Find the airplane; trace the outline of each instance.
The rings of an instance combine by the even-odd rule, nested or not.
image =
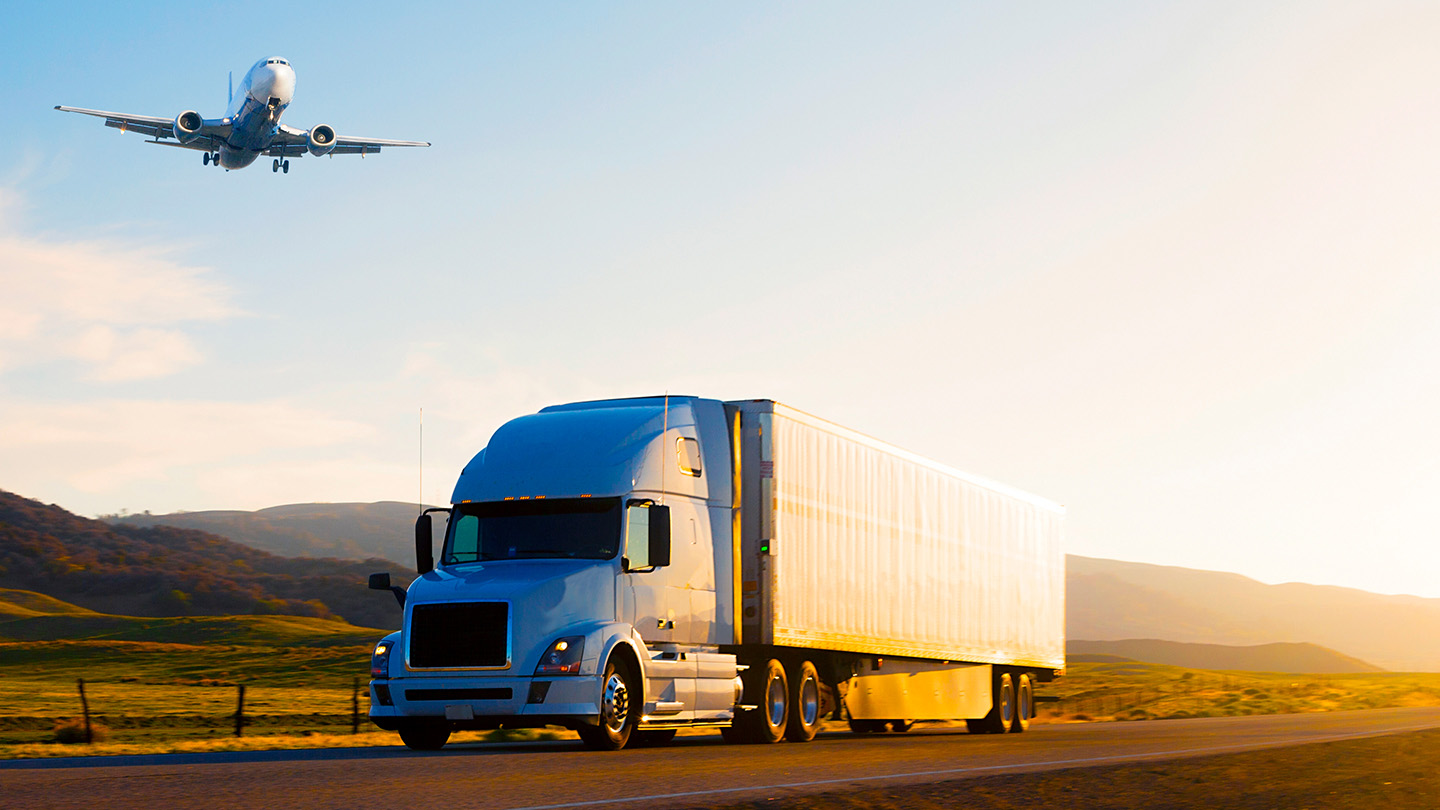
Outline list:
[[[279,123],[281,116],[292,100],[295,87],[295,72],[287,59],[277,57],[258,60],[244,76],[237,95],[232,88],[230,102],[224,118],[204,119],[194,110],[183,111],[173,119],[70,107],[57,105],[54,109],[104,118],[106,126],[124,131],[135,131],[151,137],[150,143],[205,152],[202,163],[232,170],[247,167],[264,154],[273,157],[272,172],[289,172],[289,157],[317,156],[344,154],[375,154],[385,147],[429,147],[430,143],[424,142],[338,136],[331,126],[322,124],[305,131]],[[176,143],[161,139],[175,138]]]

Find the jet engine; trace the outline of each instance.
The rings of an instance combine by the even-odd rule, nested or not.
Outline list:
[[[337,139],[336,133],[332,127],[323,124],[314,126],[308,133],[308,142],[307,147],[311,155],[318,157],[326,155],[334,149]]]
[[[201,116],[193,110],[188,110],[179,114],[174,121],[172,128],[175,138],[181,143],[190,143],[198,138],[204,122]]]

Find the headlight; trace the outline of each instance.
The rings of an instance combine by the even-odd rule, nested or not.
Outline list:
[[[377,645],[372,656],[371,669],[371,676],[375,679],[387,679],[389,671],[389,658],[394,642],[390,640],[383,640]]]
[[[584,636],[575,636],[557,639],[541,657],[534,674],[545,675],[579,674],[584,648]]]

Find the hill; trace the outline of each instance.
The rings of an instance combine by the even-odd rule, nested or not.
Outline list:
[[[385,501],[373,503],[295,504],[272,507],[251,512],[234,510],[189,512],[154,515],[102,516],[102,520],[115,525],[142,527],[163,526],[199,530],[278,555],[293,557],[325,557],[358,560],[377,558],[409,560],[413,555],[413,526],[418,510],[417,504]]]
[[[1351,589],[1301,584],[1267,585],[1237,574],[1073,556],[1067,558],[1067,638],[1093,640],[1156,639],[1187,643],[1250,646],[1272,643],[1313,643],[1392,671],[1440,671],[1440,599],[1379,595]],[[369,504],[302,504],[274,507],[256,512],[200,512],[153,516],[143,515],[114,519],[114,527],[155,528],[163,526],[203,529],[253,547],[288,555],[332,555],[353,559],[372,554],[408,560],[415,505],[392,502]]]
[[[94,612],[46,595],[29,591],[0,588],[0,622],[13,618],[25,618],[43,615],[98,615]]]
[[[1275,643],[1251,646],[1235,646],[1173,642],[1153,639],[1127,639],[1112,641],[1071,640],[1067,642],[1067,660],[1073,662],[1118,662],[1128,660],[1206,670],[1229,670],[1259,672],[1314,673],[1347,673],[1382,672],[1381,668],[1317,645],[1305,643]]]
[[[1073,556],[1067,557],[1067,638],[1088,640],[1161,639],[1178,642],[1245,646],[1277,642],[1310,642],[1392,671],[1440,671],[1440,599],[1381,595],[1353,589],[1295,583],[1270,586],[1237,574]]]
[[[109,525],[0,490],[0,587],[41,593],[88,610],[125,617],[161,617],[237,615],[287,615],[326,619],[338,617],[360,627],[398,627],[401,615],[394,600],[365,588],[368,573],[387,570],[401,583],[414,577],[414,572],[380,558],[361,562],[331,559],[301,559],[281,557],[207,533],[164,526]],[[42,614],[33,604],[6,599],[8,616],[27,609]],[[33,626],[63,628],[68,622],[47,618]]]

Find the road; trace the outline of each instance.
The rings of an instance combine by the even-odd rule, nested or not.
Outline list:
[[[0,804],[8,809],[85,807],[128,808],[314,808],[405,807],[522,809],[702,807],[719,803],[874,786],[946,781],[978,776],[1195,756],[1440,728],[1440,707],[1307,714],[1037,726],[1024,735],[972,736],[959,729],[919,727],[907,734],[870,735],[823,734],[808,745],[728,746],[714,736],[679,738],[671,746],[606,753],[584,750],[577,742],[464,745],[419,754],[400,747],[12,761],[0,763]]]

